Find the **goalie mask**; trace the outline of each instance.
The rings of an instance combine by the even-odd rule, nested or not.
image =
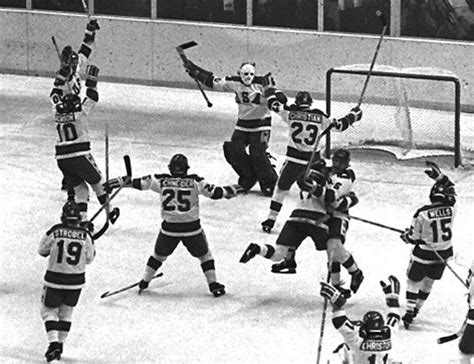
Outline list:
[[[307,91],[300,91],[296,94],[295,99],[295,104],[300,107],[309,107],[311,106],[313,101],[311,96],[309,92]]]
[[[238,72],[239,75],[242,81],[246,86],[250,86],[252,83],[254,79],[255,75],[255,64],[251,63],[243,63],[240,68]]]
[[[429,198],[432,203],[438,202],[448,204],[453,206],[456,200],[456,195],[455,191],[454,186],[447,186],[443,183],[436,182],[431,188]]]
[[[168,164],[169,170],[172,176],[183,176],[187,174],[187,170],[189,169],[188,160],[186,156],[182,154],[175,154],[171,159],[169,165]]]
[[[69,224],[76,225],[80,222],[81,218],[80,214],[80,210],[76,202],[72,201],[67,201],[65,205],[63,206],[62,211],[61,220],[63,224]]]
[[[67,94],[62,98],[62,102],[56,105],[56,111],[61,114],[63,114],[81,111],[82,107],[82,103],[80,98],[78,95],[74,94]]]

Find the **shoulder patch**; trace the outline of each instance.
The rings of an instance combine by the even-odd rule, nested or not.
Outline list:
[[[356,178],[355,173],[352,169],[348,168],[346,169],[337,175],[340,178],[350,179],[353,183],[354,182]]]

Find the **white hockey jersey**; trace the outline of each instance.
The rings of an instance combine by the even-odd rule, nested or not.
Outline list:
[[[83,287],[85,283],[85,277],[86,265],[91,263],[95,256],[95,248],[91,237],[89,233],[86,229],[78,227],[72,227],[62,224],[58,224],[49,229],[40,242],[38,252],[40,255],[45,257],[49,256],[48,267],[44,279],[44,283],[46,286],[58,289],[79,289]]]

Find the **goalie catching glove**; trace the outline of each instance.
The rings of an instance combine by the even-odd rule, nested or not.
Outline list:
[[[325,282],[320,282],[321,286],[321,290],[320,293],[322,297],[329,300],[335,309],[341,309],[346,302],[346,299],[339,290],[330,284]]]
[[[122,176],[124,177],[120,177],[114,178],[108,181],[103,184],[104,190],[108,193],[110,193],[115,189],[123,187],[130,186],[132,181],[131,177],[129,176]]]
[[[399,281],[395,276],[391,275],[388,278],[389,282],[387,283],[383,281],[379,281],[385,295],[387,307],[400,307],[399,303],[400,283]]]

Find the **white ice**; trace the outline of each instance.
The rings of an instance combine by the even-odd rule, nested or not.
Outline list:
[[[216,264],[218,279],[225,284],[228,294],[216,299],[209,292],[198,262],[181,245],[163,266],[164,276],[152,282],[149,290],[139,297],[134,289],[106,299],[99,299],[103,292],[120,288],[140,280],[160,226],[159,200],[157,194],[129,189],[121,191],[113,204],[121,208],[121,217],[97,243],[97,258],[88,268],[87,283],[74,314],[72,327],[61,361],[67,363],[315,363],[321,324],[323,301],[319,295],[319,282],[325,278],[325,254],[316,252],[310,240],[305,241],[297,252],[298,273],[294,275],[277,275],[270,272],[270,262],[258,256],[247,264],[238,263],[240,256],[250,242],[273,243],[296,201],[298,189],[294,186],[285,202],[274,233],[267,235],[261,231],[260,224],[266,217],[270,201],[256,191],[232,200],[214,201],[201,198],[201,218]],[[49,227],[58,222],[65,195],[60,189],[61,176],[54,159],[55,126],[51,119],[49,95],[52,79],[0,74],[1,203],[0,258],[0,363],[43,363],[47,340],[39,310],[46,260],[36,253],[39,240]],[[110,176],[124,174],[122,155],[131,155],[134,177],[167,171],[167,162],[175,152],[187,154],[193,172],[216,184],[236,183],[236,176],[223,157],[222,142],[230,137],[236,118],[236,107],[232,94],[208,92],[215,107],[208,109],[198,90],[178,89],[104,83],[99,85],[100,99],[90,124],[93,154],[104,172],[104,125],[108,122],[110,131]],[[431,181],[423,172],[423,160],[400,162],[374,151],[353,153],[352,165],[358,177],[359,204],[351,214],[400,229],[408,227],[415,210],[427,201]],[[467,311],[465,289],[450,271],[446,270],[410,330],[400,329],[396,339],[396,352],[404,363],[458,363],[457,341],[438,346],[436,338],[458,331]],[[351,318],[359,320],[367,310],[386,310],[379,281],[393,273],[402,281],[401,301],[404,306],[405,275],[410,248],[402,242],[396,232],[353,220],[346,244],[367,276],[359,292],[347,303],[346,310]],[[457,184],[458,212],[454,232],[456,259],[450,265],[464,279],[472,256],[471,224],[474,205],[474,177],[469,169],[454,169],[449,162],[441,166]],[[286,146],[286,126],[276,119],[270,149],[281,166]],[[323,339],[321,363],[325,363],[329,354],[343,339],[332,326],[328,312]],[[99,206],[94,195],[89,206],[92,214]],[[352,105],[346,105],[338,114],[348,111]]]

